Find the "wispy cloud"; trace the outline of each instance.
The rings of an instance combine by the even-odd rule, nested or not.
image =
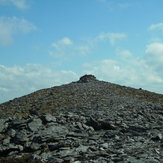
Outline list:
[[[79,44],[75,42],[70,38],[69,37],[65,37],[61,39],[52,43],[52,48],[49,53],[50,53],[50,55],[55,57],[64,59],[69,58],[75,56],[83,56],[89,53],[90,47],[88,44],[84,43],[83,44],[81,43]]]
[[[110,11],[116,11],[118,9],[126,9],[132,6],[131,2],[129,2],[131,3],[122,1],[108,0],[95,0],[98,2],[105,5],[106,8]]]
[[[17,8],[22,9],[27,9],[28,7],[26,1],[27,0],[11,0],[11,3],[17,7]]]
[[[27,0],[0,0],[0,5],[12,5],[22,10],[24,10],[28,8],[29,6],[27,4]]]
[[[4,88],[0,87],[0,92],[7,92],[10,91],[6,88]]]
[[[37,29],[35,25],[34,25],[28,21],[24,19],[22,19],[15,17],[0,17],[0,45],[8,45],[12,43],[14,38],[14,36],[15,34],[26,33],[30,32]]]
[[[96,37],[98,41],[99,40],[108,40],[112,46],[113,45],[114,45],[118,42],[116,41],[123,40],[127,37],[127,34],[123,33],[102,33],[100,34]]]
[[[159,24],[155,24],[149,25],[151,26],[147,29],[152,30],[158,30],[163,32],[163,23],[157,23]]]
[[[132,5],[129,3],[118,3],[118,6],[121,8],[128,8]]]
[[[23,67],[17,66],[8,67],[3,65],[0,65],[0,103],[7,100],[24,95],[43,88],[50,87],[67,83],[77,80],[79,78],[77,74],[75,72],[71,71],[63,70],[57,71],[50,68],[45,67],[45,66],[34,64],[30,64]]]
[[[52,43],[52,47],[56,48],[60,48],[62,46],[68,46],[73,44],[73,42],[70,38],[66,37],[62,38],[62,39],[57,41],[57,42]]]
[[[59,40],[54,42],[51,44],[52,48],[49,53],[50,55],[61,59],[66,60],[66,58],[73,58],[74,56],[77,57],[84,57],[92,53],[94,49],[99,48],[101,47],[98,45],[102,44],[100,43],[103,42],[109,45],[109,44],[112,46],[116,46],[118,43],[119,42],[127,38],[127,34],[123,33],[111,33],[103,32],[93,37],[87,38],[83,40],[79,43],[80,42],[74,42],[71,38],[67,37],[65,37]]]
[[[128,58],[133,56],[132,52],[131,51],[126,49],[127,50],[121,50],[117,49],[116,53],[118,57],[123,58],[127,58],[128,60]]]

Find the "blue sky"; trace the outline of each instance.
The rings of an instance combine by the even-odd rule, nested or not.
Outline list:
[[[46,88],[71,82],[77,80],[81,76],[85,74],[94,74],[98,79],[137,88],[141,88],[160,93],[163,93],[163,0],[139,0],[135,1],[131,0],[46,0],[0,0],[0,103],[21,96],[39,89]]]

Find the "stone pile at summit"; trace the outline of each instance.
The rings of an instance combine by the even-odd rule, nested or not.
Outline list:
[[[141,89],[136,89],[98,80],[92,75],[84,75],[79,81],[64,85],[41,90],[25,96],[7,102],[0,105],[0,162],[11,163],[28,162],[69,163],[154,163],[163,163],[163,95],[154,93]]]

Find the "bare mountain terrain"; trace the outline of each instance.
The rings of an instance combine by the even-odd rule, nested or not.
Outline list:
[[[54,87],[37,91],[33,93],[7,102],[0,105],[0,162],[30,162],[73,163],[91,162],[104,163],[163,163],[163,95],[151,92],[141,89],[137,89],[97,80],[93,75],[84,75],[79,81],[64,85]]]

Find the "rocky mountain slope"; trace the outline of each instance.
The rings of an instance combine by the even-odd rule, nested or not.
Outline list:
[[[64,85],[41,90],[25,96],[7,102],[0,105],[0,162],[38,162],[61,163],[109,163],[163,163],[163,95],[154,93],[141,89],[136,89],[118,85],[111,83],[97,80],[93,75],[84,75],[79,81]]]

